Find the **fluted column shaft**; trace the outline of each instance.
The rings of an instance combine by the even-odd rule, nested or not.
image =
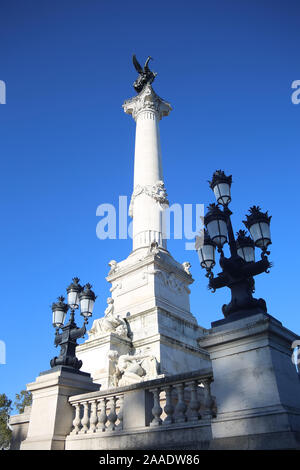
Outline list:
[[[169,114],[171,107],[168,103],[159,98],[153,90],[151,85],[146,85],[144,89],[135,97],[125,102],[123,106],[126,113],[132,115],[136,122],[135,154],[134,161],[134,188],[129,211],[133,219],[133,249],[149,247],[152,242],[157,242],[159,246],[166,248],[165,234],[163,232],[163,211],[168,205],[167,195],[164,187],[162,165],[159,124],[160,119],[165,115]]]

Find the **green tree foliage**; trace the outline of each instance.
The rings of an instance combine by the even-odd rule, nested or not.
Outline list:
[[[19,394],[16,394],[16,398],[14,404],[15,408],[17,409],[20,414],[23,413],[26,406],[30,406],[32,403],[32,393],[26,390],[22,390]]]
[[[9,445],[11,437],[11,431],[8,426],[8,422],[10,414],[10,413],[12,409],[11,405],[12,401],[8,399],[8,397],[4,394],[0,394],[0,449],[6,448],[10,446]]]

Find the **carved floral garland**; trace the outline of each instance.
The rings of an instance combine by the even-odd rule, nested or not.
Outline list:
[[[182,282],[177,279],[174,273],[168,273],[164,271],[156,269],[148,271],[148,275],[149,274],[157,275],[160,280],[163,284],[163,285],[167,287],[174,292],[178,293],[179,294],[183,294],[185,290],[188,293],[190,293],[190,289]]]
[[[134,189],[131,199],[129,209],[129,213],[130,217],[133,217],[133,207],[135,198],[141,194],[145,194],[152,198],[162,206],[162,208],[166,208],[169,204],[167,197],[167,193],[163,181],[159,181],[152,186],[145,186],[137,185]]]

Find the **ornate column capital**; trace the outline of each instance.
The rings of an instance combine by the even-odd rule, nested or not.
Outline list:
[[[136,96],[125,101],[123,105],[124,112],[131,115],[136,120],[137,116],[143,111],[153,111],[158,117],[160,121],[163,116],[167,116],[172,109],[171,105],[158,96],[153,89],[150,84],[147,84],[140,93]]]

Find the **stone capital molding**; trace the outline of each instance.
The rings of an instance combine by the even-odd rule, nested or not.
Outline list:
[[[125,101],[123,105],[124,112],[131,115],[136,120],[139,114],[143,111],[151,111],[155,113],[160,120],[165,116],[169,114],[172,109],[171,105],[158,96],[154,91],[150,84],[147,84],[140,93],[136,96]]]
[[[163,209],[169,206],[169,202],[167,198],[167,194],[164,183],[163,181],[159,181],[153,185],[144,186],[138,185],[135,186],[131,199],[129,207],[129,216],[133,218],[133,211],[134,201],[136,197],[143,193],[147,195],[153,199],[160,204]]]
[[[193,283],[195,279],[184,270],[182,265],[174,260],[169,254],[164,252],[163,250],[159,249],[159,255],[155,252],[149,250],[136,262],[132,263],[128,259],[126,263],[118,263],[118,269],[113,273],[109,273],[106,279],[110,283],[114,282],[118,282],[122,284],[122,281],[125,276],[138,270],[142,270],[144,271],[147,266],[154,265],[156,269],[161,269],[170,273],[172,272],[176,274],[176,277],[186,284],[188,285]]]

